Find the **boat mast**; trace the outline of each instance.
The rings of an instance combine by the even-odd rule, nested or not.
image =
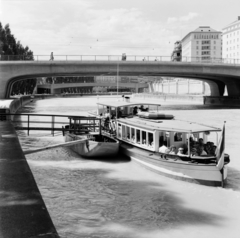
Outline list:
[[[190,137],[191,133],[189,131],[188,136],[188,155],[190,156],[191,155],[190,152]]]

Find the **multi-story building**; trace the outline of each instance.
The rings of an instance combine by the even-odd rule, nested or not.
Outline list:
[[[223,52],[222,51],[223,59],[226,61],[236,61],[240,62],[240,16],[238,16],[238,19],[230,24],[223,28],[222,42]]]
[[[221,59],[222,57],[222,49],[221,36],[222,32],[214,30],[208,26],[200,26],[200,27],[193,31],[188,33],[182,40],[182,61],[207,61],[215,59]]]

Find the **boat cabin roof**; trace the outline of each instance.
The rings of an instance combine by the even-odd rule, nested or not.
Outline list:
[[[134,117],[132,118],[122,118],[118,119],[119,124],[120,123],[127,124],[134,127],[138,128],[142,128],[151,131],[157,130],[162,131],[186,132],[190,133],[194,133],[212,131],[222,131],[220,130],[222,129],[211,126],[180,120],[175,119],[171,120],[151,120]]]
[[[145,105],[160,106],[161,106],[161,104],[155,103],[138,102],[134,102],[118,101],[108,102],[110,101],[106,102],[98,102],[97,104],[99,105],[113,107],[125,107],[130,106]]]

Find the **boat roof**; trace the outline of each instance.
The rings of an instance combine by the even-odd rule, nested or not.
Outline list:
[[[124,124],[128,124],[135,127],[141,128],[152,131],[156,130],[163,131],[185,132],[194,133],[210,131],[221,131],[221,129],[216,127],[200,124],[193,122],[186,121],[174,119],[170,120],[154,120],[144,119],[136,117],[132,117],[134,118],[121,118],[117,121]]]
[[[128,106],[143,105],[159,106],[161,106],[161,104],[155,103],[137,102],[133,102],[119,101],[115,101],[111,102],[107,101],[108,102],[98,102],[97,104],[99,105],[113,107],[124,107]]]

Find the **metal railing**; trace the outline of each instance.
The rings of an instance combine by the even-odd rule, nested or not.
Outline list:
[[[141,55],[128,55],[127,54],[126,59],[121,56],[123,55],[54,55],[54,60],[50,60],[50,55],[35,55],[33,56],[33,60],[30,60],[28,56],[20,55],[0,55],[0,61],[32,61],[36,62],[49,61],[55,61],[59,62],[60,61],[64,62],[69,61],[85,61],[83,62],[90,61],[119,61],[140,62],[140,61],[147,62],[175,62],[204,63],[210,63],[233,64],[240,64],[240,59],[228,58],[212,58],[204,56],[200,57],[188,57],[182,56],[180,61],[173,61],[171,56],[161,56],[155,55],[157,56]]]
[[[92,132],[101,133],[101,119],[94,117],[88,117],[72,115],[62,115],[36,114],[20,113],[22,114],[14,113],[0,113],[0,119],[1,117],[7,120],[11,120],[13,123],[16,130],[26,130],[28,135],[29,135],[30,130],[41,131],[50,131],[53,136],[55,131],[59,131],[63,132],[63,134],[67,131],[75,133],[75,134],[80,133]]]

